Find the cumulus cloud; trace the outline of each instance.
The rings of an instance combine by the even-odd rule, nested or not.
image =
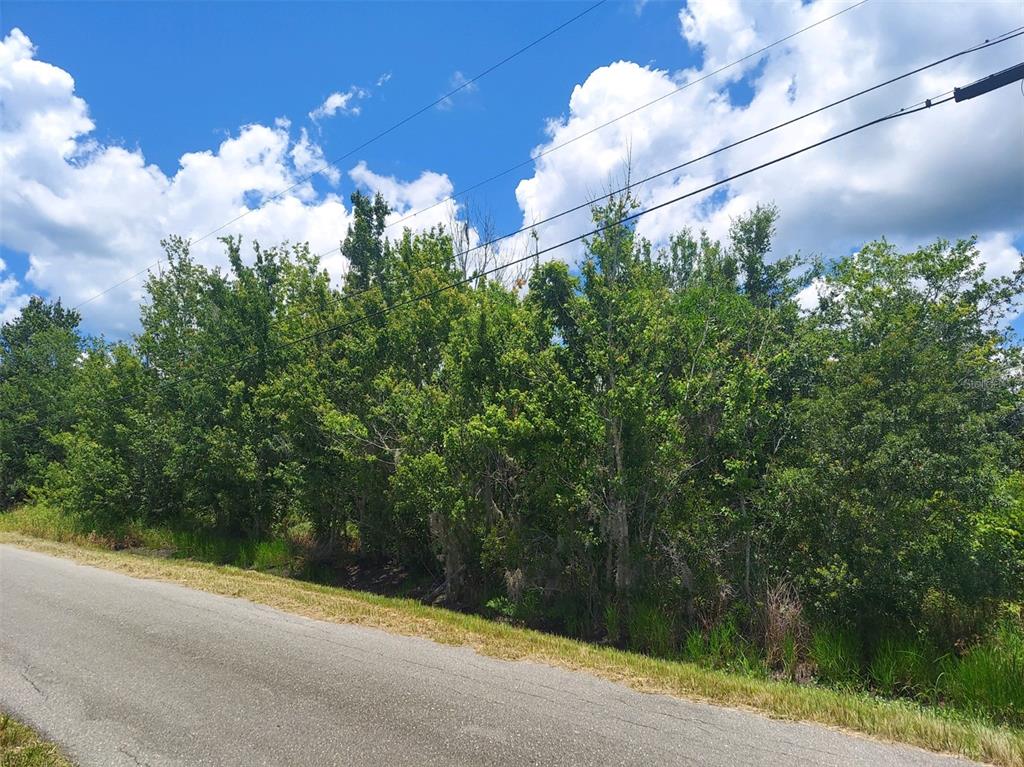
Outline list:
[[[6,274],[7,270],[5,262],[0,258],[0,325],[13,320],[24,305],[28,303],[29,298],[28,294],[18,292],[19,282],[13,274]]]
[[[474,248],[481,242],[480,232],[468,220],[472,218],[463,206],[451,198],[455,188],[447,175],[429,171],[424,172],[416,180],[404,181],[392,176],[379,175],[370,170],[363,161],[349,171],[349,175],[356,184],[373,194],[380,193],[385,199],[392,211],[386,222],[389,236],[396,237],[404,227],[420,231],[443,225],[448,232],[458,231],[464,239],[457,241],[457,247]],[[511,252],[507,247],[491,249],[492,255],[502,251]]]
[[[300,174],[307,175],[318,173],[322,174],[332,185],[337,186],[340,180],[340,172],[336,167],[327,163],[321,147],[309,140],[307,131],[303,128],[300,132],[300,138],[292,147],[290,155],[295,168]],[[285,131],[289,126],[284,126]]]
[[[315,122],[328,118],[333,117],[337,114],[357,116],[361,113],[361,106],[356,102],[369,96],[369,90],[353,85],[349,90],[342,92],[333,92],[317,107],[309,113],[309,117]]]
[[[353,181],[374,193],[379,192],[389,204],[395,218],[400,218],[433,205],[439,201],[447,199],[454,191],[452,183],[447,175],[434,172],[425,172],[417,179],[411,182],[404,182],[393,176],[384,176],[375,173],[368,168],[365,162],[360,162],[348,172]],[[439,214],[435,213],[430,217],[437,223]]]
[[[990,269],[1005,270],[1013,259],[1012,241],[1024,232],[1024,110],[1019,89],[1007,88],[972,101],[947,105],[870,129],[640,219],[639,232],[659,243],[686,223],[724,237],[731,219],[760,202],[777,202],[782,214],[776,245],[779,253],[801,250],[833,257],[883,235],[905,248],[941,237],[977,236]],[[532,176],[519,183],[516,194],[526,225],[618,186],[628,156],[633,179],[644,177],[1024,23],[1024,8],[1016,3],[935,4],[925,18],[896,3],[869,3],[796,37],[741,65],[690,87],[604,129],[538,159]],[[596,69],[570,93],[567,115],[548,121],[546,142],[535,148],[535,156],[836,11],[826,2],[759,3],[736,0],[692,0],[679,14],[681,38],[702,58],[699,66],[674,72],[621,60]],[[1020,39],[956,60],[635,189],[644,207],[682,194],[865,121],[963,85],[1020,60],[1024,45]],[[539,228],[542,248],[585,229],[588,215],[581,213]]]
[[[4,104],[0,131],[0,211],[0,242],[9,249],[28,254],[29,266],[24,285],[0,268],[0,319],[14,315],[32,291],[60,297],[71,307],[156,262],[162,255],[159,240],[173,233],[195,241],[229,220],[244,216],[217,234],[242,234],[247,242],[309,242],[314,253],[333,251],[323,262],[335,277],[344,273],[345,263],[336,250],[348,227],[351,214],[338,192],[320,192],[308,176],[324,166],[323,151],[303,129],[294,139],[290,121],[279,117],[272,126],[246,125],[211,149],[184,153],[173,175],[146,161],[142,151],[98,142],[86,102],[75,93],[75,81],[69,73],[38,58],[29,37],[15,28],[0,44],[0,100]],[[82,307],[87,327],[117,336],[135,329],[145,279],[140,276]],[[390,178],[392,198],[410,205],[430,200],[431,189],[443,197],[450,191],[450,183],[433,173],[407,184]],[[208,265],[226,265],[221,244],[211,235],[192,245],[194,257]],[[329,167],[322,175],[334,186],[340,182],[340,172]],[[368,180],[373,173],[360,165]]]

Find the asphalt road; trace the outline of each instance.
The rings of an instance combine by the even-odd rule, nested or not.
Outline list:
[[[0,707],[52,737],[82,767],[128,765],[374,765],[716,765],[738,767],[749,765],[966,765],[964,761],[848,735],[817,726],[775,721],[750,713],[640,693],[597,678],[529,663],[497,661],[467,650],[364,628],[313,621],[249,603],[159,582],[142,580],[0,545]]]

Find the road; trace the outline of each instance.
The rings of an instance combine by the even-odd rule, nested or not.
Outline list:
[[[750,765],[966,765],[964,761],[856,737],[812,725],[775,721],[750,713],[642,693],[586,675],[525,662],[502,662],[473,652],[367,628],[314,621],[236,599],[217,596],[166,583],[138,579],[7,546],[0,546],[0,707],[47,734],[81,767],[129,765],[351,765],[700,765],[738,767]]]

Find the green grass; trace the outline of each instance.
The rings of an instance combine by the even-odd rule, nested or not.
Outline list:
[[[410,601],[299,581],[259,571],[188,560],[160,558],[51,541],[9,532],[0,534],[0,541],[137,577],[165,580],[213,593],[237,597],[315,619],[369,626],[400,634],[423,637],[446,644],[468,646],[485,655],[512,660],[528,660],[589,673],[645,691],[757,711],[773,717],[819,723],[887,740],[907,743],[940,752],[953,753],[1007,767],[1024,767],[1024,729],[995,724],[984,718],[925,707],[911,701],[884,700],[869,694],[775,681],[753,674],[737,673],[595,645]],[[726,653],[724,636],[712,639],[717,652]]]
[[[56,746],[41,739],[35,731],[0,712],[0,767],[70,767],[70,763],[60,753]]]
[[[1007,620],[998,625],[989,641],[975,646],[955,662],[946,662],[937,683],[942,692],[951,703],[966,710],[975,709],[1008,721],[1024,722],[1024,634]]]
[[[859,681],[860,661],[860,649],[855,638],[848,633],[827,629],[820,629],[812,633],[809,650],[809,655],[816,668],[819,680],[826,684],[842,688],[856,687]]]

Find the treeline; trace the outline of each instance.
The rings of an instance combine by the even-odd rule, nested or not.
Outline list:
[[[129,344],[82,336],[76,312],[36,299],[0,331],[0,492],[7,507],[31,501],[57,510],[86,532],[155,527],[251,541],[284,540],[311,559],[350,556],[434,576],[449,605],[497,612],[533,625],[659,653],[674,653],[693,635],[728,623],[750,638],[804,632],[803,625],[846,627],[869,643],[898,631],[945,632],[942,641],[962,638],[1024,593],[1024,459],[1021,350],[1006,332],[1007,315],[1024,290],[1024,269],[1007,278],[985,279],[972,240],[901,252],[883,239],[824,267],[810,260],[770,257],[776,211],[762,206],[736,220],[723,244],[684,229],[659,250],[617,221],[632,208],[628,197],[593,210],[602,232],[588,241],[578,271],[558,262],[537,263],[518,281],[479,277],[447,291],[469,269],[445,230],[386,239],[384,201],[354,196],[355,219],[342,248],[351,268],[339,291],[306,246],[261,248],[244,260],[240,240],[224,239],[231,271],[210,270],[193,261],[183,240],[166,241],[167,264],[148,281],[139,334]],[[796,295],[813,280],[821,297],[815,308],[802,311]]]

